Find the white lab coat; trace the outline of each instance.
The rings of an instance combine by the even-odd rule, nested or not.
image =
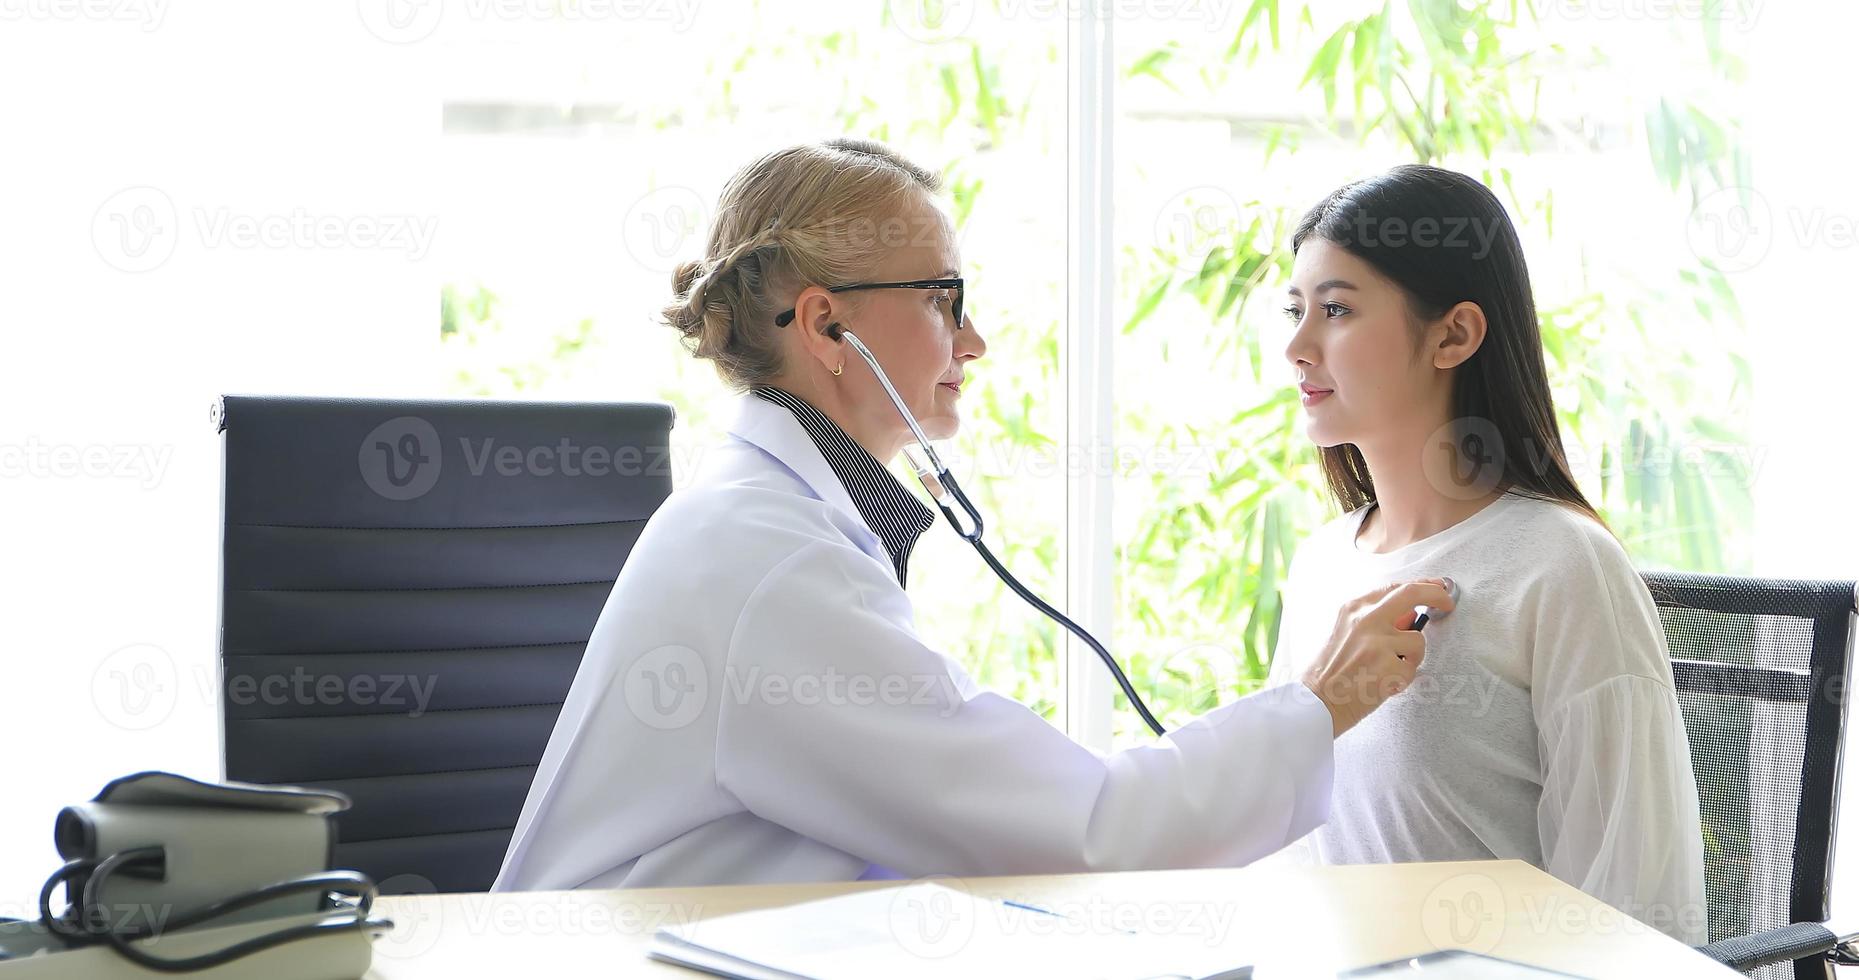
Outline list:
[[[977,875],[1243,865],[1278,849],[1324,821],[1331,795],[1332,723],[1326,708],[1298,683],[1262,692],[1212,711],[1151,744],[1105,756],[1080,746],[1019,702],[977,686],[956,661],[924,645],[914,630],[911,605],[886,554],[819,450],[788,408],[744,395],[728,439],[708,452],[695,484],[672,495],[646,527],[603,610],[536,774],[494,889],[516,890],[832,880],[936,874]]]

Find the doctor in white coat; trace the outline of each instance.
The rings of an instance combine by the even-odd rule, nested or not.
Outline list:
[[[871,350],[932,439],[954,434],[965,369],[987,346],[962,311],[952,225],[936,202],[939,179],[877,143],[837,140],[772,152],[738,174],[723,191],[704,258],[680,268],[667,320],[743,394],[728,439],[708,453],[695,483],[672,494],[644,530],[602,612],[536,774],[494,888],[504,890],[842,880],[939,874],[976,875],[1244,865],[1302,836],[1327,819],[1334,738],[1410,682],[1424,652],[1423,634],[1410,630],[1415,606],[1453,607],[1439,581],[1400,583],[1348,603],[1302,680],[1240,699],[1181,726],[1151,744],[1105,756],[1076,744],[1023,704],[977,686],[956,662],[919,639],[904,586],[911,549],[933,514],[883,467],[912,436],[873,373],[838,334],[851,329]]]

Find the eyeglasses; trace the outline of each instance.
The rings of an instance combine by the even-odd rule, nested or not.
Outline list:
[[[827,291],[834,293],[879,289],[946,289],[952,291],[951,310],[956,330],[962,329],[963,315],[964,279],[959,277],[892,282],[858,283],[827,287]],[[776,327],[786,327],[796,318],[796,310],[790,309],[778,315],[774,320]]]

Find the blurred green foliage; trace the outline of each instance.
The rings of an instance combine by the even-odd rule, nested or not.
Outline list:
[[[1322,491],[1294,392],[1268,375],[1263,330],[1290,273],[1289,227],[1309,201],[1245,202],[1242,220],[1187,241],[1128,256],[1118,291],[1124,336],[1161,346],[1164,362],[1229,380],[1231,411],[1211,418],[1176,418],[1167,375],[1118,374],[1116,440],[1200,460],[1192,476],[1168,468],[1119,476],[1118,491],[1144,503],[1118,544],[1115,649],[1157,713],[1175,722],[1257,687],[1269,667],[1281,618],[1283,581],[1299,539],[1334,512]],[[1644,270],[1631,291],[1537,290],[1547,362],[1567,442],[1600,448],[1595,482],[1585,487],[1636,560],[1645,566],[1738,572],[1748,564],[1749,481],[1712,476],[1737,470],[1750,439],[1741,419],[1749,382],[1734,291],[1721,271],[1702,261],[1686,268]],[[1521,198],[1506,162],[1528,155],[1551,134],[1538,102],[1542,75],[1607,53],[1573,52],[1543,40],[1529,3],[1468,0],[1408,0],[1346,21],[1323,20],[1322,5],[1250,0],[1229,42],[1210,58],[1173,44],[1122,53],[1121,84],[1211,88],[1271,57],[1301,62],[1301,88],[1320,92],[1325,112],[1309,124],[1321,133],[1386,150],[1386,163],[1431,162],[1468,169],[1506,197],[1519,221],[1555,235],[1553,192]],[[964,231],[993,193],[984,163],[1029,146],[1055,160],[1063,150],[1040,125],[1041,88],[1064,76],[1059,41],[1030,49],[974,29],[894,65],[851,32],[752,39],[711,66],[723,81],[678,111],[663,110],[658,125],[725,123],[736,115],[734,77],[771,58],[809,64],[841,132],[886,140],[927,139],[940,148],[955,221]],[[992,300],[986,382],[973,389],[962,443],[1011,459],[1057,450],[1063,431],[1059,345],[1063,285],[989,280],[986,244],[967,244],[972,292]],[[1055,627],[1026,610],[976,562],[973,577],[915,586],[955,594],[954,622],[937,624],[945,646],[984,682],[1052,716],[1061,698]],[[1646,186],[1694,200],[1716,189],[1748,183],[1735,122],[1675,94],[1650,104],[1635,131],[1647,149]],[[986,513],[1008,516],[990,526],[992,546],[1030,585],[1048,596],[1062,593],[1062,520],[1015,477],[982,469],[967,483]],[[539,364],[459,368],[453,387],[468,394],[542,388],[554,362],[580,355],[592,321],[553,333]],[[459,352],[503,329],[494,294],[480,284],[445,287],[442,344]],[[1260,168],[1311,153],[1308,127],[1266,125]],[[1709,22],[1695,33],[1716,81],[1733,84],[1741,65]],[[879,104],[860,84],[860,71],[909,72],[909,105]],[[1640,465],[1678,449],[1692,454],[1689,467]],[[660,395],[690,411],[676,378],[665,378]],[[1118,736],[1141,729],[1119,695]]]

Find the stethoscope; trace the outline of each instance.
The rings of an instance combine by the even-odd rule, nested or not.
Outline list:
[[[852,332],[837,326],[833,333],[848,342],[870,367],[914,436],[922,457],[907,450],[904,454],[933,500],[959,535],[970,543],[995,574],[1025,601],[1089,646],[1103,662],[1132,706],[1155,735],[1166,735],[1166,730],[1144,703],[1113,656],[1094,636],[1021,584],[982,542],[983,520],[977,509],[959,486],[870,350]],[[956,512],[957,505],[967,515],[966,525]]]
[[[922,456],[906,450],[905,454],[920,481],[956,532],[970,543],[996,575],[1025,601],[1082,641],[1098,655],[1138,714],[1157,736],[1166,734],[1166,730],[1137,693],[1114,657],[1094,636],[1021,584],[982,542],[983,523],[981,515],[953,477],[871,351],[854,334],[836,324],[828,334],[846,340],[874,372],[893,405],[910,428]],[[1422,605],[1410,630],[1421,631],[1430,619],[1439,618],[1440,611]],[[966,526],[955,510],[958,505],[967,517]]]

